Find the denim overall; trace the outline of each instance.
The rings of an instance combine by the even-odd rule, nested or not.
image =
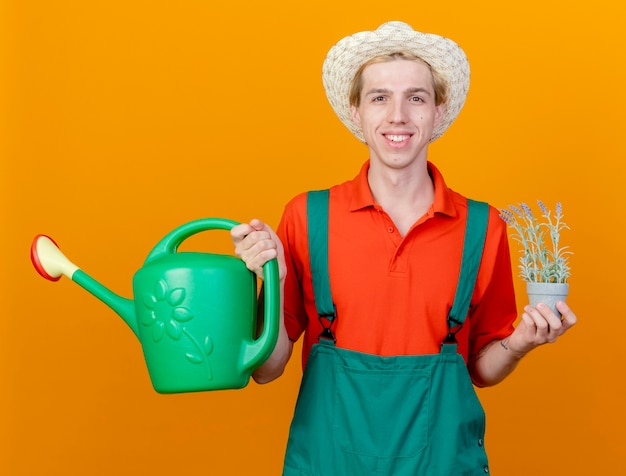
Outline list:
[[[328,277],[328,195],[326,191],[309,192],[307,210],[309,225],[309,248],[316,306],[324,329],[317,344],[313,346],[305,369],[287,445],[283,476],[455,476],[486,475],[489,471],[484,445],[485,416],[472,384],[462,356],[458,353],[455,335],[463,324],[468,311],[482,254],[488,219],[488,204],[468,200],[468,213],[461,268],[453,306],[448,317],[449,332],[438,354],[384,357],[347,350],[336,346],[331,327],[335,314]]]

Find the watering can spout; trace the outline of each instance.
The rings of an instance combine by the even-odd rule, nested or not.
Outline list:
[[[139,332],[135,312],[135,305],[133,300],[122,297],[113,292],[101,284],[82,270],[78,269],[72,276],[72,280],[106,304],[118,314],[126,323],[131,329],[135,335],[139,338]]]
[[[72,263],[60,250],[56,243],[49,237],[45,235],[37,235],[34,240],[31,247],[31,259],[35,268],[41,276],[52,281],[58,281],[62,276],[66,276],[92,294],[110,307],[124,320],[138,338],[138,328],[135,313],[134,301],[120,296],[111,291]]]

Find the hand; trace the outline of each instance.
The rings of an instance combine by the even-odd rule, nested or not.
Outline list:
[[[562,315],[562,320],[551,311],[549,307],[541,303],[534,307],[529,305],[525,306],[520,322],[509,338],[504,340],[503,344],[513,352],[517,354],[521,357],[533,349],[541,345],[548,343],[553,343],[577,322],[577,318],[565,302],[559,301],[557,304],[557,308]]]
[[[231,237],[235,246],[235,254],[245,262],[246,266],[258,276],[263,279],[263,265],[272,259],[278,258],[279,276],[283,280],[286,274],[286,270],[283,246],[280,240],[274,231],[267,225],[258,219],[254,219],[248,224],[244,223],[236,226],[231,229]]]

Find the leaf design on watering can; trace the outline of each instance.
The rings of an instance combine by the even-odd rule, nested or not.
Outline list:
[[[203,358],[203,357],[197,354],[193,353],[187,353],[186,356],[189,361],[193,363],[202,363],[204,359]]]
[[[213,342],[210,336],[206,336],[204,343],[204,348],[206,355],[210,355],[212,353],[213,349]]]
[[[183,307],[177,307],[173,309],[173,317],[176,321],[181,322],[186,322],[190,320],[194,317],[192,313],[187,308]]]
[[[183,288],[176,288],[171,291],[167,296],[167,300],[171,306],[177,306],[181,304],[184,300],[186,293],[185,289]]]
[[[156,320],[153,327],[152,328],[152,333],[154,342],[160,342],[162,339],[165,333],[165,325],[162,321]]]
[[[162,301],[166,299],[168,291],[168,286],[166,281],[161,279],[156,283],[154,291],[155,293],[154,297],[155,297],[157,301]]]
[[[203,348],[197,350],[203,350],[206,355],[210,355],[213,350],[213,342],[210,336],[206,336],[203,343]],[[205,360],[202,355],[198,353],[190,353],[192,352],[186,354],[186,356],[191,362],[196,363],[201,363]]]
[[[165,328],[169,337],[176,341],[180,340],[183,333],[183,330],[179,323],[172,319],[165,324]]]
[[[142,296],[142,300],[144,304],[144,305],[150,309],[154,309],[154,307],[157,301],[155,296],[151,294],[145,294]]]
[[[213,379],[213,374],[211,366],[209,360],[204,358],[200,353],[190,352],[186,354],[186,358],[191,362],[197,364],[205,363],[206,369],[206,377],[209,379]],[[203,349],[207,356],[212,352],[213,348],[213,343],[209,336],[206,336],[202,348],[198,344],[192,337],[190,337],[192,341],[196,344],[196,348],[201,352]]]
[[[156,314],[154,310],[149,310],[142,313],[141,320],[141,321],[144,326],[150,326],[154,324],[157,319]]]

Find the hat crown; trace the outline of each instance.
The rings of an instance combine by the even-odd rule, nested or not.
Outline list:
[[[404,22],[400,21],[389,21],[379,26],[377,30],[383,32],[387,30],[399,30],[407,32],[414,32],[413,28],[408,24]]]

